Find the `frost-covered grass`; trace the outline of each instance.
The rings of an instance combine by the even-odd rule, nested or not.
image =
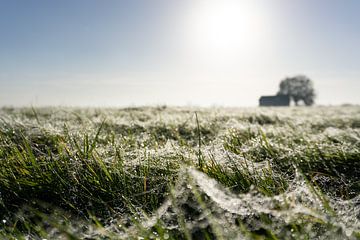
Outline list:
[[[240,109],[218,108],[180,108],[150,107],[121,109],[27,108],[18,109],[4,108],[0,110],[0,239],[250,239],[360,239],[360,106],[344,106],[340,107],[286,108],[258,108]]]

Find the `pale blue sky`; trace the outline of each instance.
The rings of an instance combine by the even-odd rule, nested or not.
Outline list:
[[[79,0],[48,1],[43,0],[0,0],[0,105],[12,105],[16,106],[31,105],[117,106],[157,104],[180,105],[194,105],[257,106],[260,95],[268,95],[277,93],[279,81],[286,76],[305,74],[313,79],[318,95],[317,103],[324,104],[360,103],[360,1],[354,0],[237,0],[115,0],[111,1]]]

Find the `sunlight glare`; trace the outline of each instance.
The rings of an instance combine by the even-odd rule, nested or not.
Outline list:
[[[221,1],[211,0],[206,1],[199,1],[197,5],[193,8],[189,20],[188,24],[190,30],[188,38],[189,44],[193,53],[199,54],[205,59],[224,59],[230,61],[240,55],[251,55],[255,51],[260,50],[265,41],[266,35],[268,30],[266,26],[266,21],[263,9],[253,1],[225,0]]]

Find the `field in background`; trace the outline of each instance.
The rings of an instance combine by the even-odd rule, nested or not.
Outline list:
[[[30,108],[17,109],[3,108],[0,113],[0,238],[39,239],[248,239],[360,239],[360,106],[344,106],[340,107],[228,109],[151,107],[118,109]]]

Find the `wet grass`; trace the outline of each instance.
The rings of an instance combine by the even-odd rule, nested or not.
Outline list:
[[[43,238],[84,239],[128,239],[141,237],[145,239],[218,239],[240,238],[257,239],[310,239],[323,236],[354,239],[359,239],[359,227],[360,158],[360,107],[234,109],[215,109],[150,107],[120,109],[18,108],[4,108],[0,110],[0,214],[1,218],[0,237],[7,239],[39,239]],[[217,197],[223,193],[226,201],[249,198],[254,204],[265,199],[262,208],[243,211],[237,210],[238,204],[223,208]],[[213,195],[211,184],[214,180],[219,186],[219,194]],[[308,189],[307,195],[300,192],[304,188]],[[347,208],[354,208],[346,215]]]

